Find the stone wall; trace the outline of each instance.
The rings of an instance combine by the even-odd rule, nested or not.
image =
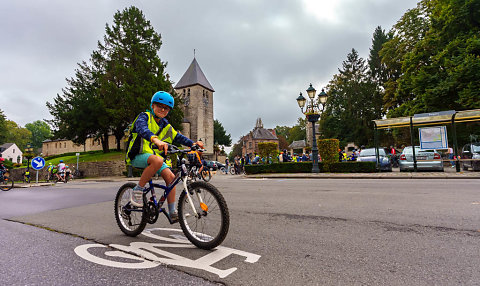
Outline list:
[[[42,152],[43,156],[48,156],[67,153],[72,152],[81,152],[102,150],[102,146],[100,140],[95,140],[91,137],[88,137],[84,145],[79,145],[75,144],[70,140],[47,140],[42,143]],[[117,147],[116,142],[117,144],[116,138],[111,134],[108,139],[109,145],[109,149],[114,149]],[[125,138],[123,138],[120,144],[121,149],[125,150]]]
[[[124,160],[118,160],[116,161],[88,162],[83,162],[79,163],[79,169],[83,174],[84,177],[95,177],[118,176],[123,176],[126,170],[126,166]],[[19,181],[23,180],[23,174],[27,168],[11,169],[10,171],[10,175],[15,181]],[[45,181],[47,177],[47,168],[43,168],[42,170],[39,170],[39,181]],[[30,174],[31,180],[33,183],[36,179],[36,170],[30,168]],[[72,167],[76,166],[75,164],[71,164]],[[74,172],[74,167],[70,169]]]

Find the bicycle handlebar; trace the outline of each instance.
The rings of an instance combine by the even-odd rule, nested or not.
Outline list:
[[[197,151],[204,152],[208,150],[204,149],[200,149],[198,145],[194,145],[188,149],[179,149],[177,146],[169,144],[168,145],[167,153],[172,154],[179,153],[183,153],[185,154],[192,151]],[[158,149],[158,146],[154,144],[153,143],[152,149]]]

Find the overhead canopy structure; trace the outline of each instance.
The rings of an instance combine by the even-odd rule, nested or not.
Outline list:
[[[437,125],[446,124],[452,124],[454,152],[456,158],[458,158],[457,149],[458,149],[455,124],[458,123],[476,121],[480,121],[480,109],[470,110],[458,111],[452,110],[428,113],[416,114],[412,116],[374,120],[375,130],[375,143],[377,151],[377,165],[379,165],[378,144],[378,138],[377,129],[385,129],[406,127],[410,127],[410,133],[413,134],[413,126],[420,126]],[[413,148],[414,169],[417,171],[417,167],[415,155],[415,148]],[[456,169],[458,173],[460,169],[459,164],[456,164]],[[411,136],[411,142],[412,146],[415,146],[413,142],[413,136]]]
[[[448,111],[435,112],[431,113],[415,114],[414,116],[393,118],[385,119],[374,120],[377,129],[397,128],[404,127],[410,127],[411,122],[415,126],[421,126],[443,124],[448,124],[452,123],[452,119],[456,123],[463,122],[476,121],[480,121],[480,109],[473,109],[475,110],[456,111],[452,110]]]

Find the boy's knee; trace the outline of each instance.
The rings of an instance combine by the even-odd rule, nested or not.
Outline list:
[[[163,158],[159,156],[158,156],[153,155],[148,158],[149,162],[150,160],[149,165],[153,165],[155,168],[160,169],[162,167],[163,163]]]

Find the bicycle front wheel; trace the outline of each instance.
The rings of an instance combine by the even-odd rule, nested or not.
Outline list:
[[[206,171],[202,171],[201,175],[203,180],[206,182],[209,182],[211,180],[212,176],[210,170],[204,170]]]
[[[115,201],[115,207],[114,211],[116,220],[118,225],[122,232],[129,236],[135,237],[141,233],[144,229],[147,223],[146,216],[142,207],[136,207],[131,204],[131,199],[133,195],[133,188],[137,185],[134,183],[126,183],[121,187],[117,193]]]
[[[14,183],[13,180],[8,177],[4,177],[0,183],[0,189],[3,191],[8,191],[12,188],[13,188]]]
[[[192,183],[188,188],[189,194],[195,209],[192,210],[190,203],[187,196],[186,191],[182,192],[179,198],[178,205],[179,222],[183,232],[189,241],[199,248],[208,250],[216,247],[221,244],[226,237],[229,227],[229,211],[225,200],[220,192],[212,185],[205,182],[198,181]]]

